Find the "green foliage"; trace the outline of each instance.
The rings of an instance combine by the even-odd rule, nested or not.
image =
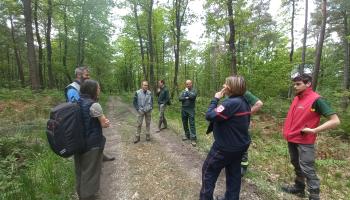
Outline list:
[[[70,159],[64,159],[59,157],[52,152],[47,143],[46,137],[43,131],[48,117],[49,109],[64,99],[62,91],[43,91],[39,93],[33,93],[29,90],[18,90],[10,91],[3,89],[0,92],[1,99],[0,102],[0,127],[1,131],[0,138],[0,186],[1,190],[0,199],[55,199],[59,200],[64,199],[70,199],[73,192],[74,178],[72,162]]]
[[[38,137],[37,133],[30,133],[35,137],[17,134],[14,136],[0,138],[1,154],[1,160],[0,183],[2,191],[0,198],[1,199],[69,199],[71,195],[72,188],[74,188],[74,178],[72,162],[68,160],[63,159],[52,153],[47,144],[46,140],[35,138]]]

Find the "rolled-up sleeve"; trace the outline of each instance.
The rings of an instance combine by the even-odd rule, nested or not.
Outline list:
[[[98,103],[93,103],[91,107],[90,108],[90,113],[91,117],[99,117],[103,115],[103,111],[101,105]]]

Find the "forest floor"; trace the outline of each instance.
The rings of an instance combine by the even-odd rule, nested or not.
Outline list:
[[[107,138],[107,143],[105,149],[106,154],[117,157],[115,161],[103,163],[101,182],[100,198],[104,200],[112,200],[117,199],[121,200],[138,199],[191,200],[199,199],[199,193],[201,185],[201,167],[207,154],[191,146],[189,142],[183,142],[180,136],[170,129],[164,129],[159,133],[155,133],[155,121],[151,125],[151,141],[146,143],[144,133],[141,134],[141,140],[138,144],[133,144],[133,139],[136,128],[136,111],[129,105],[124,103],[117,97],[110,97],[107,106],[106,113],[111,122],[111,127],[104,130],[104,133]],[[248,178],[242,179],[241,200],[250,200],[269,199],[260,194],[258,187]],[[222,172],[216,185],[215,195],[223,196],[225,189],[225,181],[224,172]],[[294,197],[284,196],[280,199],[295,199]]]

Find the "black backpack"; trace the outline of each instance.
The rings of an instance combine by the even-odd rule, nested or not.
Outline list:
[[[62,157],[69,157],[77,153],[83,152],[85,148],[84,129],[82,116],[80,107],[78,103],[66,102],[68,103],[63,103],[51,109],[50,118],[47,123],[46,135],[51,148],[56,154]]]

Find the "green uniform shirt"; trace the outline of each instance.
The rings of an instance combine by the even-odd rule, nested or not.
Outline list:
[[[251,92],[247,90],[243,96],[245,97],[248,102],[250,106],[253,106],[258,100],[259,102],[259,98],[258,98],[251,93]]]
[[[170,97],[168,88],[165,85],[162,89],[161,87],[159,94],[158,92],[158,102],[159,106],[161,104],[166,104],[170,101]]]
[[[331,107],[327,101],[323,98],[322,97],[318,99],[313,103],[312,108],[312,109],[316,109],[314,110],[321,115],[324,115],[322,116],[327,117],[331,115],[336,114],[336,113]]]
[[[197,95],[197,93],[195,89],[193,87],[192,89],[187,91],[185,90],[182,91],[179,97],[179,101],[183,102],[182,103],[182,108],[194,109],[195,107],[195,102]]]

